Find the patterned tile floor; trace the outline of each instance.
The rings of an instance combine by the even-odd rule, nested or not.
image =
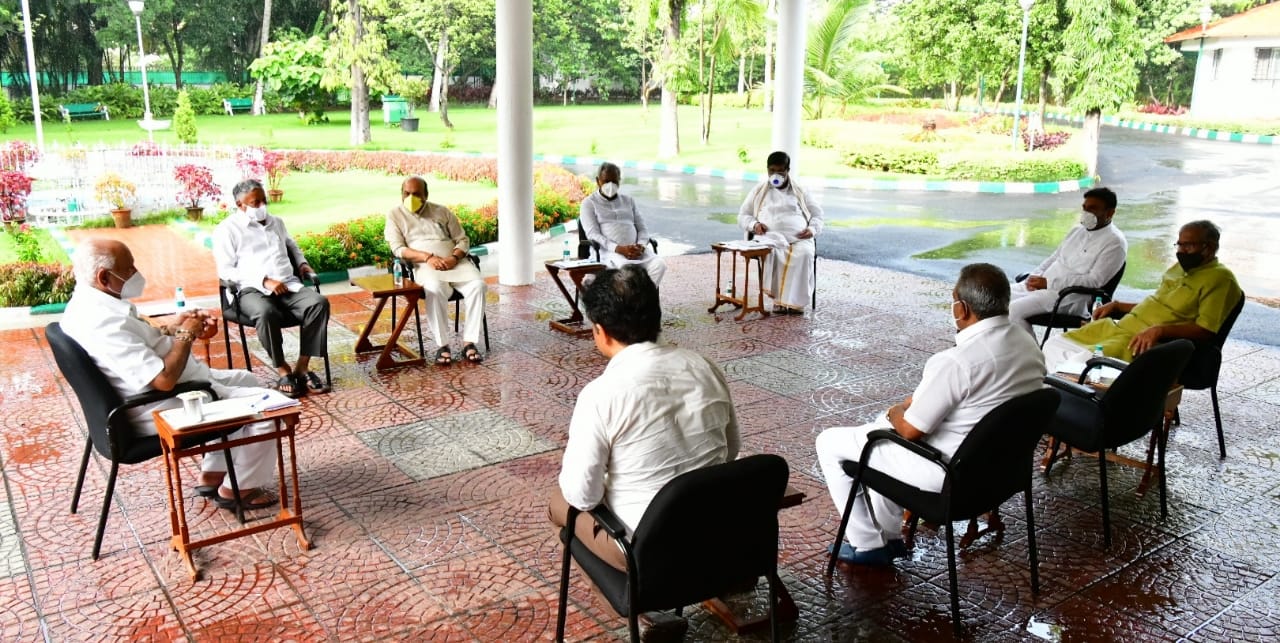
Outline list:
[[[40,329],[0,331],[0,420],[5,504],[0,507],[0,640],[539,640],[554,634],[559,546],[543,509],[556,474],[575,395],[606,365],[587,339],[572,339],[546,328],[568,308],[544,274],[529,288],[492,287],[487,306],[494,347],[484,364],[373,373],[372,356],[350,352],[372,302],[360,293],[331,295],[335,392],[305,399],[298,457],[311,551],[300,551],[289,530],[277,530],[197,551],[204,579],[192,582],[169,548],[160,461],[122,468],[100,561],[88,558],[107,467],[95,457],[79,514],[67,512],[83,435],[79,406],[58,374]],[[1170,516],[1161,521],[1156,494],[1136,499],[1137,473],[1117,468],[1111,473],[1116,541],[1108,551],[1101,547],[1096,470],[1086,458],[1034,479],[1043,591],[1030,594],[1020,502],[1008,505],[1003,540],[983,539],[960,554],[960,598],[967,637],[977,640],[1275,640],[1280,621],[1280,351],[1234,341],[1228,343],[1221,398],[1230,457],[1217,459],[1208,393],[1188,392],[1170,446]],[[944,545],[932,531],[921,534],[912,558],[886,570],[840,571],[828,582],[821,570],[837,518],[816,472],[813,439],[824,427],[865,422],[912,390],[926,357],[952,342],[946,315],[950,284],[845,263],[822,261],[818,311],[810,316],[733,321],[730,314],[708,315],[711,255],[673,257],[663,292],[666,339],[702,351],[722,363],[732,382],[747,451],[784,454],[808,501],[782,513],[781,572],[802,613],[784,632],[795,641],[928,640],[951,638]],[[625,634],[625,622],[597,603],[576,575],[569,614],[570,640],[615,640]],[[180,248],[158,262],[140,250],[158,298],[171,292],[171,277],[204,295],[203,272],[175,270],[188,253]],[[209,535],[232,525],[229,514],[191,497],[186,502],[195,532]],[[736,640],[718,620],[699,607],[689,609],[690,641]],[[734,601],[758,611],[763,598],[749,592]],[[215,365],[225,363],[220,340],[208,347]]]

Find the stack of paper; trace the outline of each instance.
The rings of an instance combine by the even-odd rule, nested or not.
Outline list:
[[[571,259],[567,260],[560,260],[553,263],[556,267],[564,269],[599,264],[599,262],[588,259]]]
[[[256,411],[263,412],[276,410],[301,405],[299,400],[291,398],[276,390],[270,390],[259,399],[252,400],[251,407]]]
[[[742,250],[757,249],[762,247],[765,245],[754,240],[745,240],[739,239],[729,241],[721,242],[721,245],[726,248],[732,250]]]
[[[202,407],[203,411],[203,419],[197,419],[187,414],[184,408],[180,407],[163,411],[160,414],[173,429],[178,430],[200,425],[217,423],[256,415],[259,411],[250,400],[243,398],[236,398],[203,403]]]

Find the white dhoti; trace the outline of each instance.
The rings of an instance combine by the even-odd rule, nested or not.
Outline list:
[[[463,296],[462,305],[465,317],[462,329],[463,343],[477,343],[481,337],[485,299],[487,287],[478,269],[468,259],[462,259],[454,268],[444,271],[435,270],[425,263],[415,265],[415,281],[423,287],[426,295],[424,305],[429,329],[438,347],[449,346],[449,322],[447,305],[454,291],[458,291]],[[450,248],[442,248],[440,252],[428,247],[426,251],[446,257],[451,253]]]
[[[1092,357],[1093,348],[1079,343],[1067,338],[1063,335],[1054,335],[1049,338],[1042,348],[1045,366],[1051,374],[1062,362],[1077,362],[1082,363]]]
[[[604,250],[600,251],[600,261],[610,268],[620,268],[627,265],[634,265],[646,270],[655,285],[659,285],[667,269],[665,261],[650,249],[646,249],[645,253],[641,258],[632,260],[618,253]]]
[[[840,465],[840,461],[858,461],[861,457],[868,432],[879,429],[892,429],[883,414],[878,421],[857,427],[834,427],[824,430],[816,439],[816,449],[819,463],[838,514],[843,512],[852,491],[853,482]],[[852,509],[845,535],[851,545],[859,549],[876,549],[884,546],[891,540],[901,539],[903,508],[883,496],[864,487],[860,491]],[[943,469],[909,451],[890,442],[882,442],[874,449],[871,456],[871,466],[906,483],[926,491],[940,491],[944,480]]]
[[[814,270],[814,259],[816,252],[816,244],[812,238],[791,242],[782,234],[771,231],[765,234],[756,236],[756,240],[770,246],[772,251],[766,261],[763,288],[776,304],[803,311],[810,303],[816,286]]]

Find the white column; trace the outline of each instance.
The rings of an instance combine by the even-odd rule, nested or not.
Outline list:
[[[37,142],[37,148],[43,155],[44,149],[44,142],[41,109],[38,84],[38,75],[35,58],[29,6],[28,0],[22,0],[21,6],[23,14],[23,20],[25,36],[27,62],[33,110],[33,116]]]
[[[804,62],[806,46],[805,36],[806,26],[806,0],[777,0],[778,22],[776,77],[774,81],[774,103],[771,151],[781,150],[789,154],[792,160],[791,168],[794,172],[801,163],[798,152],[800,148],[800,129],[803,112],[802,106]]]
[[[532,0],[502,0],[496,3],[496,37],[498,141],[498,183],[499,283],[506,285],[527,285],[533,283],[533,175],[532,152]]]

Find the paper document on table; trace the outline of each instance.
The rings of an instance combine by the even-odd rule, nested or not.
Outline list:
[[[250,406],[257,411],[266,412],[296,406],[300,406],[301,402],[297,399],[291,398],[276,390],[270,390],[259,398],[251,398],[251,402]]]
[[[559,268],[571,268],[583,266],[596,265],[600,262],[588,259],[570,259],[568,260],[562,260],[556,261],[551,265],[553,265]]]
[[[257,415],[260,410],[254,406],[252,399],[244,398],[234,398],[230,399],[207,402],[202,405],[203,413],[203,419],[196,419],[188,415],[184,408],[180,407],[163,411],[160,414],[173,430],[179,430],[195,426],[222,422]]]
[[[1121,372],[1121,370],[1108,366],[1100,366],[1090,371],[1089,376],[1092,380],[1102,384],[1109,385],[1114,382]],[[1071,381],[1077,381],[1079,376],[1087,366],[1085,362],[1072,360],[1060,363],[1054,370],[1054,372],[1065,376],[1070,376]]]
[[[724,248],[732,250],[745,250],[758,249],[765,246],[761,243],[754,240],[745,240],[739,239],[737,240],[725,241],[720,243]]]

